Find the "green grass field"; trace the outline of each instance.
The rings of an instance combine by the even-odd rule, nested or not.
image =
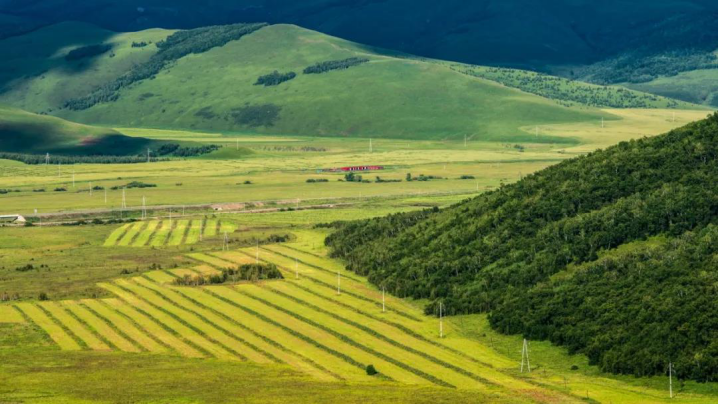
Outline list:
[[[89,384],[86,377],[74,377],[80,369],[91,369],[93,375],[115,370],[116,375],[105,382],[114,384],[118,396],[151,401],[157,392],[149,386],[163,385],[179,365],[203,376],[200,389],[181,388],[171,394],[213,403],[212,376],[238,369],[244,380],[262,380],[268,387],[278,375],[288,384],[275,387],[277,397],[284,397],[292,389],[303,386],[295,402],[310,399],[303,395],[316,390],[315,403],[333,399],[339,390],[353,389],[351,402],[391,399],[419,402],[434,397],[453,398],[468,402],[582,402],[587,398],[593,402],[669,402],[665,378],[640,379],[602,375],[581,356],[568,356],[564,350],[541,342],[531,342],[532,373],[519,372],[521,339],[517,336],[503,336],[491,330],[484,315],[459,316],[443,321],[444,338],[439,338],[438,319],[422,315],[421,302],[412,302],[386,295],[383,309],[381,292],[328,257],[322,243],[325,233],[298,227],[295,241],[222,251],[212,250],[187,254],[182,267],[148,272],[102,281],[99,285],[114,297],[110,298],[0,304],[0,314],[8,312],[0,326],[33,341],[33,332],[48,335],[50,341],[26,346],[3,346],[0,355],[11,364],[21,360],[35,365],[35,373],[26,372],[27,367],[0,367],[0,375],[17,380],[23,388],[0,387],[0,400],[28,398],[39,388],[47,392],[42,402],[61,402],[71,396],[78,400],[97,400],[107,396]],[[248,284],[195,287],[172,286],[175,278],[190,273],[212,273],[228,265],[253,262],[257,260],[278,265],[285,280]],[[715,384],[680,383],[674,402],[709,403],[718,395]],[[128,380],[137,380],[128,371],[139,363],[148,383],[133,384],[128,391],[122,391]],[[47,361],[75,364],[49,376],[45,367]],[[371,363],[380,373],[369,377],[364,368]],[[44,375],[41,383],[31,383],[35,375]],[[151,369],[165,369],[159,374],[151,375]],[[340,292],[336,292],[338,273],[340,277]]]
[[[104,154],[121,155],[140,153],[154,142],[143,138],[126,136],[115,130],[108,128],[96,127],[70,122],[59,118],[31,113],[16,108],[0,105],[0,139],[2,143],[0,151],[4,152],[33,154],[92,155]]]
[[[154,77],[122,90],[118,100],[97,105],[85,111],[71,111],[62,108],[64,101],[89,94],[94,88],[113,80],[133,65],[147,60],[157,49],[153,44],[140,49],[131,47],[133,41],[157,42],[173,32],[160,30],[115,34],[84,24],[65,23],[60,26],[47,27],[23,36],[0,41],[0,52],[11,54],[32,40],[35,49],[10,61],[17,71],[38,72],[36,76],[6,77],[11,87],[0,97],[0,101],[34,112],[44,112],[79,122],[116,126],[292,135],[397,138],[459,139],[466,135],[482,140],[520,141],[523,137],[519,127],[524,125],[578,122],[597,118],[599,111],[589,108],[568,108],[548,99],[502,86],[492,81],[469,76],[453,71],[448,64],[424,59],[399,57],[373,51],[368,47],[290,25],[275,25],[264,28],[239,40],[201,54],[184,57]],[[369,57],[369,62],[349,69],[320,74],[301,74],[304,68],[319,62],[345,59],[352,57]],[[85,61],[68,63],[62,57],[75,46],[107,42],[113,45],[111,52]],[[253,85],[259,77],[275,70],[298,72],[296,79],[271,87]]]

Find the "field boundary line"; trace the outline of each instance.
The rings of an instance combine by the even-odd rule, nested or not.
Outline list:
[[[383,353],[359,343],[347,336],[341,333],[294,312],[288,310],[280,306],[274,304],[264,299],[245,292],[243,295],[277,310],[298,320],[322,330],[347,343],[376,357],[380,358],[394,365],[412,373],[440,386],[445,387],[454,388],[457,387],[432,375],[397,360]]]
[[[185,298],[185,295],[180,293],[175,290],[164,287],[151,280],[145,280],[152,284],[152,288],[144,283],[140,283],[135,280],[136,284],[153,292],[164,300],[184,310],[193,314],[205,322],[218,330],[229,338],[236,341],[254,351],[276,363],[285,363],[278,358],[240,337],[235,335],[230,331],[223,327],[211,321],[205,316],[201,314],[189,306],[185,300],[191,304],[195,304],[192,300]],[[178,295],[173,298],[168,295],[161,292],[157,289],[163,289]],[[246,356],[242,355],[245,359],[243,360],[250,360]],[[223,316],[216,316],[221,318]]]
[[[141,296],[130,288],[135,287],[145,289],[150,293],[156,296],[156,298],[173,304],[174,308],[181,312],[190,312],[187,310],[177,306],[173,302],[152,289],[145,287],[133,281],[131,285],[119,285],[123,288],[133,294],[139,299],[152,306],[157,310],[161,311],[202,337],[212,344],[216,345],[236,357],[243,361],[248,361],[247,357],[234,349],[208,335],[206,332],[189,323],[178,315],[161,306],[156,303],[150,301],[149,297]],[[198,323],[217,329],[217,327],[200,316],[195,315],[193,316],[198,317]]]
[[[114,306],[107,301],[103,300],[102,303],[119,314],[124,316],[137,325],[139,329],[159,342],[167,347],[171,351],[176,352],[178,355],[186,357],[194,357],[203,358],[211,355],[203,349],[185,338],[170,327],[160,322],[141,308],[130,305],[121,297],[117,299],[118,305],[122,305],[124,309],[142,317],[147,321],[148,326],[143,325],[119,308]],[[194,351],[193,356],[183,354],[177,347],[164,340],[148,328],[149,324],[153,324],[158,329],[167,334],[168,340],[175,339],[177,343],[184,345],[191,350]]]
[[[84,350],[91,350],[88,344],[83,340],[65,324],[63,323],[53,315],[45,308],[38,304],[36,304],[35,307],[42,311],[44,315],[48,317],[53,323],[59,327],[66,333]],[[102,337],[98,338],[110,347],[113,345],[107,343]],[[88,326],[75,318],[75,320],[79,322],[86,327]],[[68,310],[68,315],[72,316],[72,312],[71,314]]]
[[[343,293],[364,301],[371,303],[377,307],[381,307],[381,303],[350,291],[342,290]],[[305,274],[304,278],[308,279],[313,282],[319,284],[332,290],[336,290],[336,286],[327,283],[314,277]],[[401,316],[416,322],[421,322],[422,320],[404,312],[389,308],[389,310]],[[286,273],[294,273],[290,269],[282,265],[280,265],[260,257],[259,260],[267,263],[276,265],[278,269],[282,269]],[[242,250],[234,250],[252,258],[254,258],[248,253]],[[207,253],[207,255],[211,255],[213,256],[218,253]]]
[[[238,304],[231,300],[212,291],[208,288],[202,288],[205,292],[222,301],[260,319],[265,322],[269,323],[302,340],[360,369],[365,370],[365,365],[361,363],[349,356],[324,345],[307,336],[280,323],[252,309]],[[238,292],[232,288],[228,288],[226,289],[236,294]],[[387,377],[388,381],[393,379]]]
[[[124,338],[129,342],[136,346],[141,352],[150,352],[145,347],[133,338],[128,335],[115,324],[103,316],[98,313],[97,311],[90,307],[82,301],[78,301],[75,303],[87,310],[101,321],[102,321],[115,331],[119,335]]]
[[[275,289],[271,285],[267,285],[265,289],[277,294],[289,300],[329,316],[337,320],[360,330],[376,338],[384,341],[396,347],[421,357],[440,366],[458,373],[477,381],[490,385],[497,385],[491,381],[431,355],[425,352],[420,351],[399,342],[380,333],[373,330],[366,326],[348,319],[317,306],[313,304]]]
[[[129,340],[118,334],[110,327],[106,330],[101,330],[101,324],[104,324],[102,320],[98,318],[99,323],[95,325],[90,324],[87,319],[83,318],[82,315],[90,317],[94,317],[92,313],[75,301],[63,301],[63,306],[81,322],[94,331],[106,342],[114,349],[125,352],[142,352],[139,348]],[[112,334],[114,333],[117,340],[111,340],[107,334]]]
[[[135,294],[116,284],[105,284],[105,288],[109,290],[128,305],[127,306],[143,315],[170,334],[192,348],[204,357],[217,357],[214,354],[196,343],[178,331],[166,324],[155,316],[147,312],[144,308],[140,307],[129,300],[128,298],[137,300],[141,304],[149,306],[150,309],[157,310],[151,305],[138,298]],[[116,293],[118,292],[111,289],[116,287],[122,293]],[[180,325],[184,326],[181,322]]]
[[[253,329],[228,316],[227,315],[196,300],[182,291],[181,292],[184,296],[195,304],[215,313],[223,317],[237,326],[243,329],[272,346],[282,351],[295,356],[308,363],[321,371],[326,373],[339,380],[346,380],[344,377],[331,371],[310,358],[298,352],[293,351],[276,341],[265,335],[259,333]],[[206,295],[210,299],[219,300],[219,299],[209,294],[205,293],[203,289],[199,288],[197,291]]]

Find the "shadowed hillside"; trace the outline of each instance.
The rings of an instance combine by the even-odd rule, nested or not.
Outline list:
[[[327,241],[335,256],[346,259],[348,267],[400,296],[432,300],[426,311],[435,314],[441,301],[447,313],[489,312],[492,325],[501,332],[522,334],[567,346],[571,352],[582,352],[605,371],[641,375],[663,374],[671,360],[679,377],[712,382],[718,379],[718,302],[716,253],[718,222],[718,113],[709,118],[654,138],[628,142],[550,167],[518,182],[446,209],[395,215],[380,219],[343,224]]]

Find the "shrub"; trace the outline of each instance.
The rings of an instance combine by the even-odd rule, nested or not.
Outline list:
[[[369,61],[369,59],[365,58],[352,57],[347,59],[341,60],[337,60],[321,62],[309,67],[305,68],[303,72],[305,74],[319,74],[328,72],[334,70],[345,69],[365,63]]]
[[[378,372],[373,365],[374,364],[370,364],[366,366],[366,371],[367,375],[372,376],[373,376],[379,373]]]
[[[45,301],[49,300],[49,297],[46,292],[41,292],[38,297],[38,300],[43,301]]]
[[[255,85],[263,85],[266,87],[271,86],[275,86],[287,81],[294,79],[296,76],[296,72],[280,73],[276,70],[271,73],[266,75],[260,76],[254,84]]]
[[[68,61],[75,61],[104,54],[112,48],[112,45],[108,44],[97,44],[76,48],[69,52],[64,58]]]

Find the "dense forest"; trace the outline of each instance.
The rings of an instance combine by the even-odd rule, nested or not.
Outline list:
[[[450,68],[463,74],[495,81],[507,86],[554,100],[565,106],[570,106],[578,104],[596,107],[627,108],[639,108],[662,107],[674,108],[680,105],[676,101],[663,97],[631,90],[620,87],[607,86],[610,82],[600,82],[604,85],[595,85],[569,79],[534,72],[505,68],[457,65]]]
[[[231,41],[236,40],[267,25],[258,23],[256,24],[238,24],[206,27],[189,30],[179,31],[169,36],[166,40],[156,43],[158,50],[146,63],[136,65],[128,72],[112,82],[106,84],[92,93],[84,97],[68,100],[65,104],[66,108],[74,110],[82,110],[90,108],[98,103],[114,101],[119,97],[118,91],[138,81],[152,78],[172,62],[190,54],[202,53],[216,47],[222,46]]]
[[[718,241],[718,113],[709,118],[656,137],[627,142],[552,166],[517,182],[443,210],[433,209],[356,222],[334,224],[337,230],[325,240],[333,255],[345,260],[349,268],[399,296],[428,299],[427,313],[435,313],[440,301],[449,314],[489,312],[491,325],[503,333],[521,333],[530,338],[548,339],[587,356],[604,371],[641,375],[664,374],[669,361],[674,363],[677,377],[702,381],[718,381]]]

